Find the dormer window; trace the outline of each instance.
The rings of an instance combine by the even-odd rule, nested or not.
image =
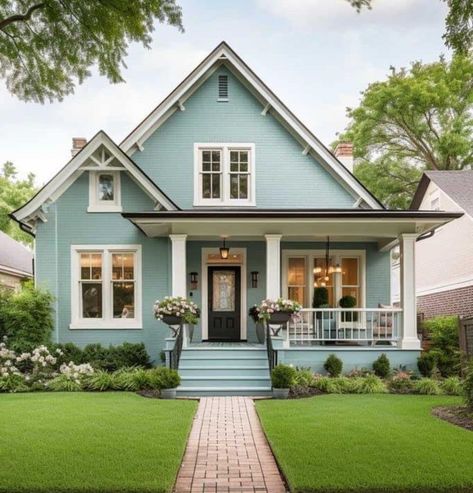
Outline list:
[[[228,100],[228,76],[226,75],[219,75],[218,78],[218,101],[221,102],[227,102]]]
[[[102,172],[98,171],[90,171],[89,188],[89,203],[88,212],[122,212],[120,193],[120,171],[106,171]]]
[[[255,144],[246,144],[234,143],[220,144],[195,144],[194,183],[194,206],[255,206]]]

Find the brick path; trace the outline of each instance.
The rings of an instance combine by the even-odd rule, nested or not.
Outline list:
[[[286,489],[280,475],[274,458],[264,435],[255,410],[253,400],[246,397],[207,397],[201,399],[175,486],[175,493],[189,493],[252,492],[285,493]]]

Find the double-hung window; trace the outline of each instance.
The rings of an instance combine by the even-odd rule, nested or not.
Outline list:
[[[71,252],[72,285],[71,290],[71,328],[95,328],[99,329],[141,328],[141,247],[137,245],[127,245],[107,246],[93,245],[91,246],[73,246]]]
[[[89,203],[88,212],[122,212],[121,200],[120,177],[120,171],[90,171],[89,186]]]
[[[255,153],[254,144],[195,144],[194,203],[197,206],[255,206]]]

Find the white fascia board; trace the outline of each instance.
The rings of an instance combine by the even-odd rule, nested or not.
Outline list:
[[[381,205],[373,197],[354,177],[336,157],[318,141],[313,134],[298,121],[295,117],[282,103],[233,52],[227,45],[223,44],[219,47],[178,86],[119,146],[130,155],[135,152],[137,143],[142,143],[178,109],[176,105],[180,100],[183,104],[211,74],[221,65],[222,61],[228,61],[241,75],[245,82],[257,92],[264,101],[264,106],[270,105],[271,109],[278,113],[283,121],[301,140],[305,146],[309,146],[316,153],[322,164],[326,164],[342,182],[348,186],[357,197],[362,197],[367,204],[374,209],[382,209]]]
[[[105,133],[101,131],[89,142],[85,148],[70,160],[66,166],[59,171],[53,179],[44,186],[32,200],[13,213],[14,216],[19,222],[30,216],[37,215],[37,211],[45,204],[57,200],[84,171],[81,166],[97,149],[100,145],[104,145],[111,154],[118,160],[149,196],[153,199],[158,201],[169,210],[176,210],[176,208],[154,185],[136,166],[128,157],[121,152],[117,146]]]

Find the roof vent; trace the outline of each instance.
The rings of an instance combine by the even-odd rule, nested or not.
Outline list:
[[[228,101],[228,76],[226,75],[219,75],[218,78],[218,101]]]
[[[72,145],[71,154],[73,158],[87,143],[87,139],[86,138],[78,137],[74,137],[76,138],[72,138]]]

